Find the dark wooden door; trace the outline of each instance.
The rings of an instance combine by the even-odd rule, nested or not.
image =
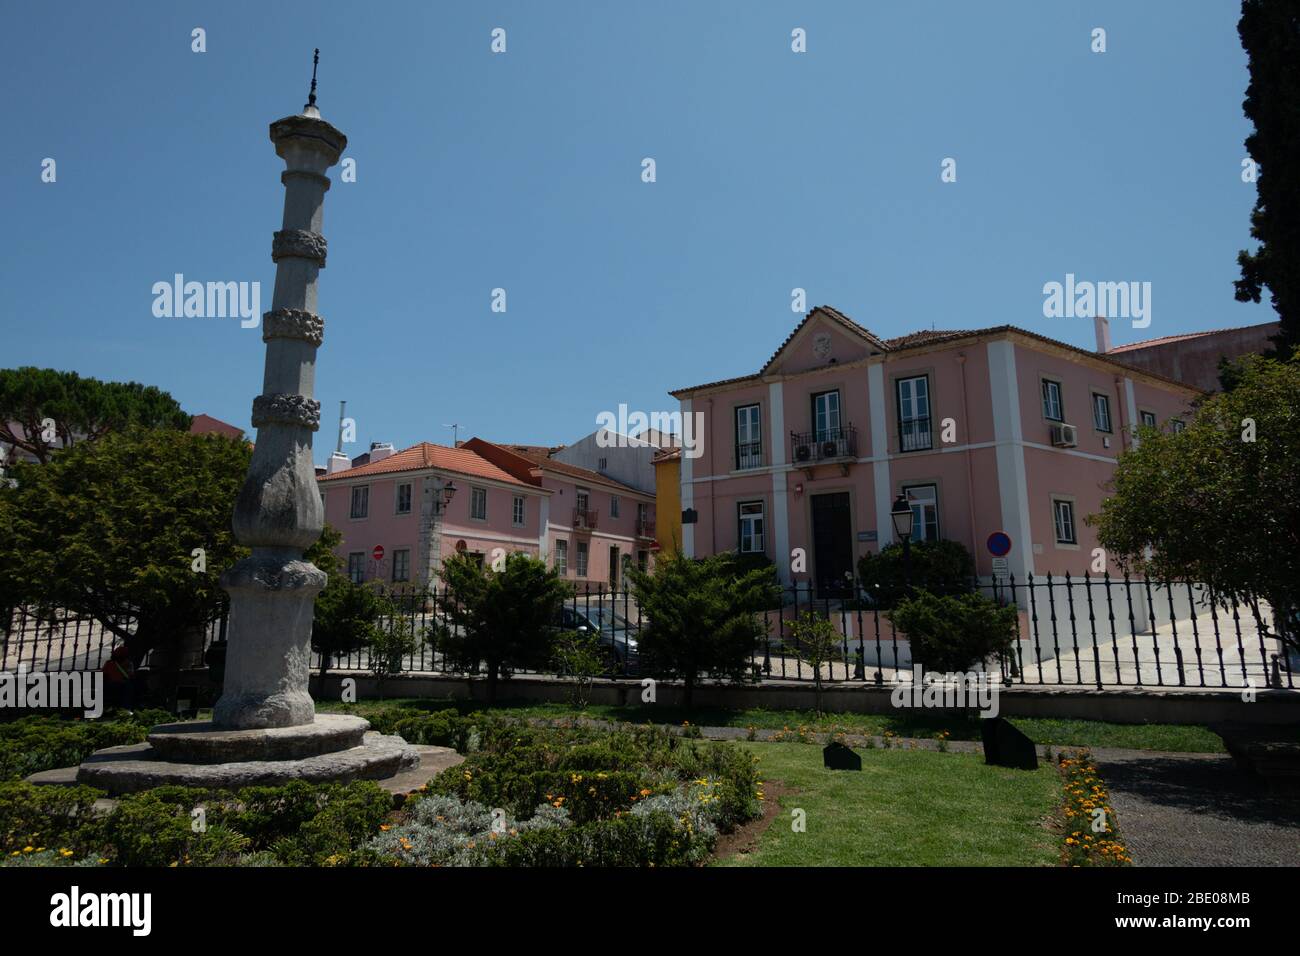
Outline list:
[[[852,593],[853,561],[853,541],[850,496],[847,492],[812,495],[812,511],[814,567],[818,597],[846,596]]]

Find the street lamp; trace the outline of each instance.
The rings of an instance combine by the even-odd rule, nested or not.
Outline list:
[[[435,513],[441,514],[450,503],[456,492],[457,488],[451,480],[444,482],[440,479],[435,479],[434,488],[434,499]]]
[[[900,493],[893,503],[891,510],[891,518],[896,536],[901,539],[903,546],[904,578],[904,589],[910,589],[910,543],[914,518],[913,512],[905,494]]]

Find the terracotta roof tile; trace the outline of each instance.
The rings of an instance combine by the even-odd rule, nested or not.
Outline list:
[[[426,442],[422,442],[389,456],[383,460],[336,472],[319,479],[323,481],[373,476],[433,468],[458,474],[520,485],[527,484],[467,448],[452,448]]]

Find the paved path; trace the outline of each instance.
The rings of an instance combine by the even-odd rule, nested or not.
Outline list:
[[[1137,866],[1300,866],[1300,793],[1273,789],[1263,780],[1240,772],[1228,755],[1166,753],[1095,749],[1092,756],[1110,792],[1122,839]]]

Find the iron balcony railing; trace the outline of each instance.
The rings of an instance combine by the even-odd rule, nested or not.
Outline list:
[[[593,530],[597,528],[598,515],[598,511],[579,508],[575,508],[573,518],[573,527],[578,530]]]
[[[856,428],[849,425],[839,428],[817,430],[805,433],[791,433],[792,451],[792,461],[797,466],[814,464],[824,462],[841,462],[857,459]]]
[[[932,449],[932,440],[931,419],[926,416],[900,420],[898,424],[899,442],[899,448],[901,452],[906,452]]]
[[[636,521],[636,533],[638,537],[651,539],[655,537],[656,531],[656,527],[655,516],[651,515],[643,517],[638,517]]]
[[[763,467],[764,461],[761,441],[740,443],[736,444],[735,458],[737,470],[753,469]]]

